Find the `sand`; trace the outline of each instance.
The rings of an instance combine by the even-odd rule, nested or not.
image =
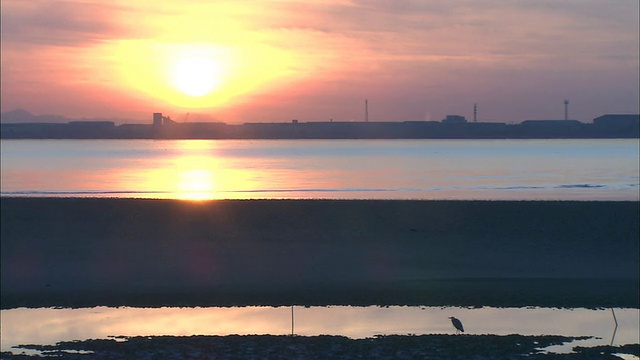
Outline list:
[[[640,203],[599,201],[444,201],[322,200],[229,200],[196,202],[173,200],[72,198],[1,198],[1,308],[53,306],[78,307],[103,305],[154,306],[310,305],[435,305],[486,306],[638,307]]]

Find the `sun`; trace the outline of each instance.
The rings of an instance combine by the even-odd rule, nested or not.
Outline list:
[[[173,71],[173,82],[178,89],[183,93],[189,96],[196,97],[200,97],[208,94],[216,88],[220,83],[220,67],[214,60],[204,57],[186,57],[178,60]]]
[[[304,76],[298,69],[298,59],[293,52],[253,41],[249,44],[225,45],[201,42],[175,42],[162,39],[150,40],[123,40],[103,45],[101,49],[116,66],[122,85],[133,95],[140,93],[143,97],[151,101],[159,101],[186,109],[217,108],[244,101],[252,94],[269,93]]]

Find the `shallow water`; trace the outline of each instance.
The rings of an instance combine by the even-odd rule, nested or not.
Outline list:
[[[102,307],[77,309],[23,308],[1,311],[1,350],[8,351],[20,344],[51,345],[61,341],[96,339],[118,336],[142,336],[165,335],[181,336],[196,335],[264,334],[279,335],[293,334],[308,336],[325,334],[346,336],[352,338],[365,338],[377,335],[405,334],[448,334],[456,332],[447,317],[454,316],[464,322],[465,334],[478,335],[506,335],[510,334],[531,335],[589,336],[593,338],[547,349],[554,352],[569,352],[573,346],[619,345],[639,343],[639,309],[614,309],[618,324],[616,328],[611,309],[502,308],[406,307],[352,307],[344,306],[322,307],[297,307],[170,308],[116,308]],[[19,354],[19,349],[12,349]]]
[[[339,199],[443,199],[520,200],[639,200],[639,145],[636,139],[582,140],[164,140],[1,140],[2,164],[0,194],[4,196],[65,196],[212,199],[316,198]]]

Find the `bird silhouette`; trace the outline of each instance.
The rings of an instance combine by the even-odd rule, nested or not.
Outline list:
[[[464,328],[462,322],[458,319],[454,317],[449,317],[449,318],[451,321],[456,330],[456,334],[461,333],[459,332],[464,332]]]

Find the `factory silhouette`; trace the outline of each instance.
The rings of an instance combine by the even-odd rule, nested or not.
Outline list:
[[[372,122],[368,121],[368,105],[365,100],[365,120],[358,122],[353,121],[345,122],[334,121],[316,122],[304,122],[293,119],[289,122],[229,124],[221,122],[177,122],[161,113],[154,113],[152,120],[146,124],[127,124],[117,125],[112,121],[70,121],[66,123],[42,122],[3,122],[0,126],[1,139],[528,139],[571,138],[639,138],[640,114],[608,114],[595,118],[592,123],[586,123],[575,120],[568,119],[568,101],[565,100],[565,120],[526,120],[518,124],[511,124],[495,122],[478,122],[474,104],[474,120],[469,122],[464,116],[449,115],[440,121],[402,121]]]

